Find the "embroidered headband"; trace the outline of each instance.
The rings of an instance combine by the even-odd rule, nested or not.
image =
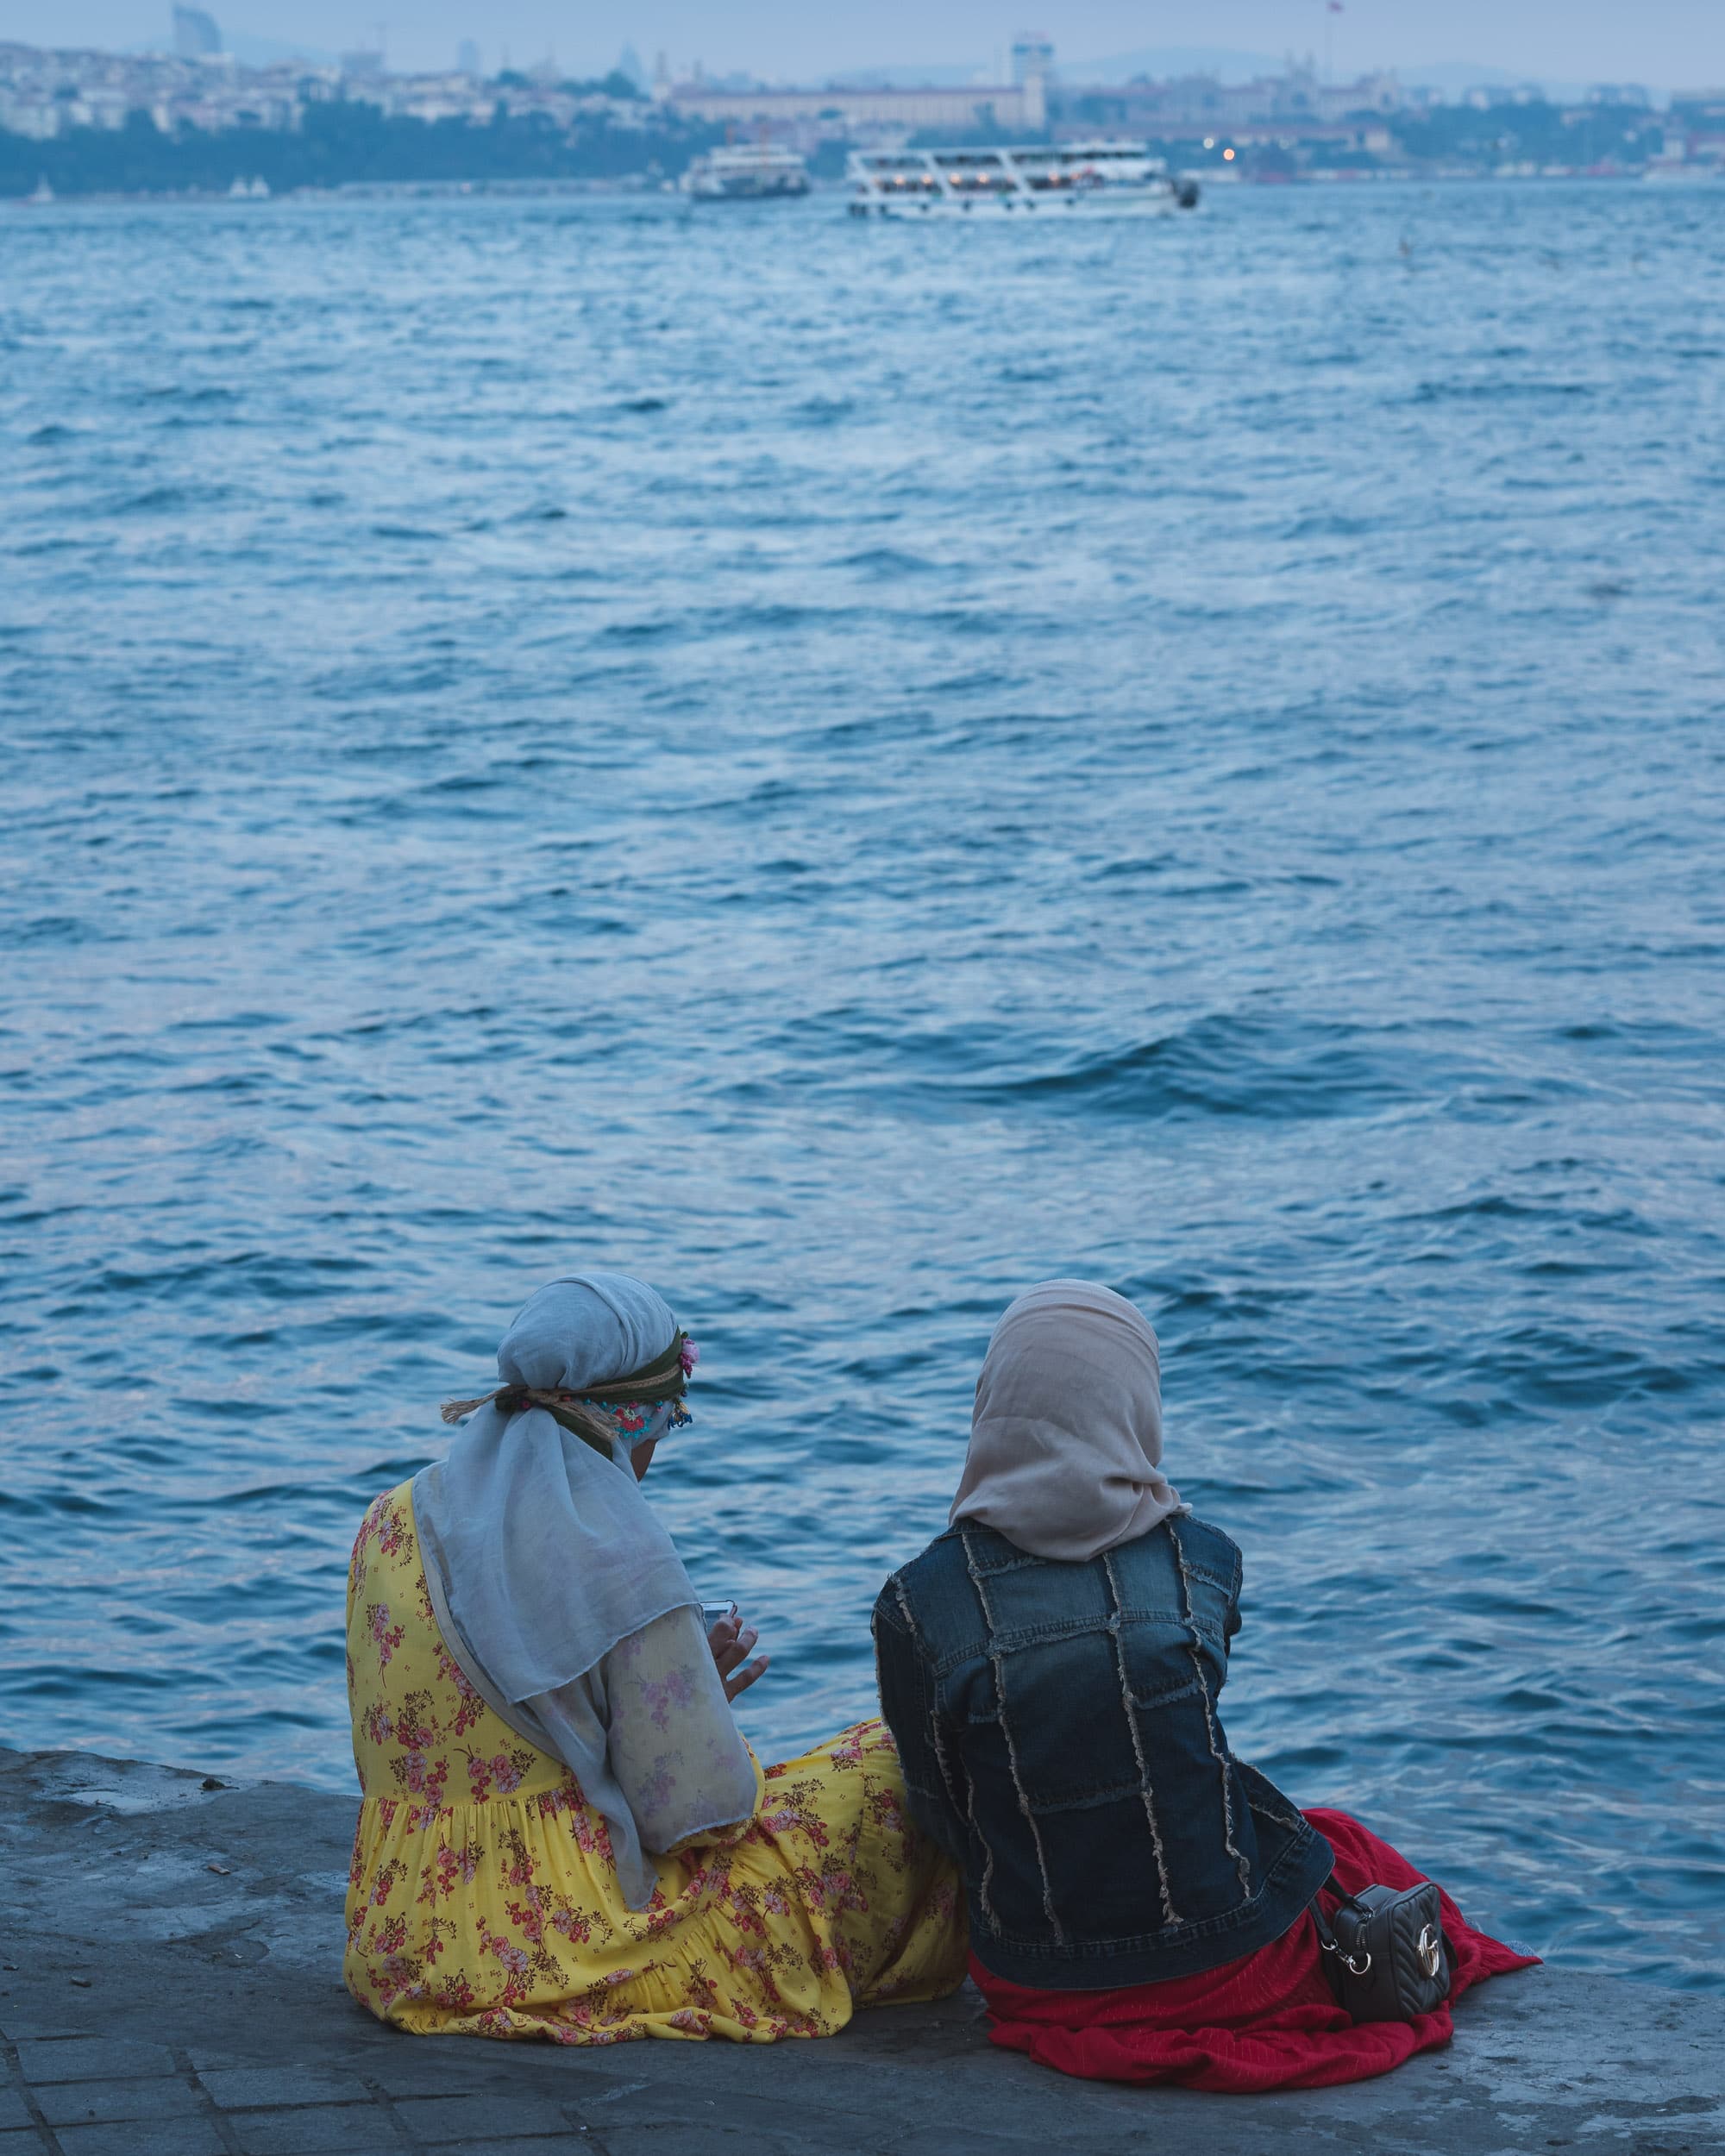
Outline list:
[[[530,1407],[543,1407],[574,1434],[608,1442],[615,1426],[609,1416],[616,1402],[656,1404],[681,1401],[686,1395],[688,1379],[699,1360],[699,1348],[681,1329],[665,1352],[636,1373],[576,1392],[530,1388],[516,1383],[503,1385],[489,1395],[442,1403],[440,1417],[447,1424],[455,1424],[486,1405],[494,1405],[507,1417]]]

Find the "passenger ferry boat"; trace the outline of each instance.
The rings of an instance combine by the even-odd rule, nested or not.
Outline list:
[[[995,149],[947,149],[853,152],[848,160],[853,216],[912,217],[932,214],[994,213],[1157,216],[1197,206],[1198,182],[1184,175],[1170,175],[1164,160],[1152,155],[1142,141],[1112,140],[1049,146],[1006,147]]]
[[[729,145],[713,149],[693,159],[680,182],[683,191],[697,200],[747,201],[802,196],[810,191],[810,179],[802,157],[789,150],[769,143]]]

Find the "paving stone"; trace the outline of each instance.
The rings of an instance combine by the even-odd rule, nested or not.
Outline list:
[[[139,2078],[149,2076],[172,2076],[176,2071],[169,2052],[161,2046],[87,2036],[61,2041],[27,2040],[18,2043],[20,2069],[31,2085],[99,2079]]]
[[[371,2099],[363,2084],[352,2078],[301,2065],[274,2067],[224,2067],[201,2071],[198,2078],[204,2088],[223,2112],[299,2104],[368,2103]]]
[[[542,2135],[568,2130],[568,2122],[560,2104],[530,2097],[502,2095],[455,2096],[397,2100],[394,2111],[414,2142],[433,2147],[466,2138]]]
[[[750,2131],[766,2136],[790,2134],[818,2147],[839,2122],[835,2108],[814,2103],[806,2087],[781,2097],[733,2090],[713,2096],[687,2085],[681,2074],[634,2087],[625,2084],[613,2095],[580,2100],[577,2106],[582,2118],[609,2141],[620,2128],[662,2128],[706,2123],[726,2130]]]
[[[385,2110],[373,2105],[310,2106],[233,2114],[223,2121],[247,2156],[343,2156],[351,2150],[372,2152],[379,2156],[402,2146]]]
[[[407,2039],[365,2063],[366,2081],[392,2096],[412,2097],[479,2094],[486,2090],[538,2096],[560,2103],[586,2104],[626,2084],[629,2078],[618,2069],[602,2070],[578,2064],[574,2049],[530,2043],[504,2044],[464,2038]],[[606,2047],[605,2056],[614,2057],[620,2047]]]
[[[63,2156],[224,2156],[224,2145],[213,2122],[200,2115],[154,2122],[131,2121],[55,2129]]]
[[[579,2156],[579,2152],[593,2150],[599,2144],[593,2134],[580,2128],[568,2128],[561,2134],[528,2139],[486,2140],[437,2145],[436,2156],[516,2156],[518,2151],[524,2156]],[[5,2156],[4,2143],[0,2141],[0,2156]]]
[[[64,2156],[407,2156],[414,2145],[386,2104],[330,2103],[331,2086],[387,2084],[400,2106],[426,2105],[430,2156],[524,2156],[599,2149],[620,2156],[1725,2156],[1718,2115],[1725,2088],[1725,1998],[1549,1969],[1488,1984],[1460,2002],[1454,2046],[1358,2086],[1254,2099],[1074,2083],[991,2046],[968,1993],[940,2005],[864,2014],[833,2040],[768,2047],[645,2042],[600,2050],[405,2036],[369,2017],[340,1984],[341,1902],[304,1884],[342,1871],[352,1845],[352,1801],[275,1783],[219,1794],[223,1844],[244,1858],[248,1890],[273,1896],[267,1958],[241,1967],[222,1959],[232,1906],[187,1902],[184,1880],[202,1870],[209,1833],[198,1777],[103,1761],[103,1775],[196,1800],[147,1810],[128,1827],[137,1860],[105,1873],[66,1824],[65,1788],[88,1781],[88,1757],[0,1750],[0,1867],[18,1951],[0,2019],[14,2042],[41,2046],[40,2088],[98,2090],[177,2078],[161,2071],[164,2044],[210,2075],[278,2070],[289,2080],[216,2084],[235,2100],[221,2114],[72,2122],[58,2129]],[[102,1939],[100,1995],[71,1989],[59,1959],[68,1935]],[[54,2156],[51,2134],[0,2125],[0,2156]],[[438,2104],[459,2095],[474,2107],[470,2119]]]
[[[603,2137],[607,2156],[824,2156],[827,2143],[776,2136],[762,2137],[757,2130],[705,2124],[628,2128],[617,2134],[607,2131]],[[884,2132],[863,2144],[847,2141],[840,2145],[847,2150],[867,2148],[875,2156],[896,2156],[896,2144]]]
[[[143,2121],[184,2116],[204,2109],[196,2092],[184,2080],[171,2078],[128,2081],[85,2081],[35,2088],[34,2094],[45,2118],[54,2127],[111,2121]]]

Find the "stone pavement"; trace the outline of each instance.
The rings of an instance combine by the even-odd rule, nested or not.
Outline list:
[[[938,2007],[876,2011],[829,2041],[762,2047],[654,2041],[598,2050],[405,2038],[382,2028],[351,2002],[339,1982],[341,1909],[353,1814],[349,1801],[276,1783],[243,1785],[78,1753],[0,1752],[0,2156],[376,2156],[380,2151],[476,2156],[586,2151],[608,2156],[1110,2156],[1132,2149],[1194,2156],[1404,2156],[1573,2149],[1578,2156],[1717,2156],[1725,2150],[1725,2000],[1544,1970],[1499,1980],[1461,2003],[1455,2045],[1379,2081],[1340,2090],[1245,2099],[1073,2083],[992,2049],[969,1991]]]

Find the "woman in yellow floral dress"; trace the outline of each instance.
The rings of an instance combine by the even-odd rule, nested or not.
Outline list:
[[[637,1484],[661,1435],[688,1420],[681,1399],[695,1353],[655,1291],[622,1275],[595,1274],[554,1283],[529,1301],[499,1351],[499,1391],[445,1413],[474,1415],[443,1461],[373,1501],[360,1527],[349,1574],[347,1665],[361,1802],[347,1906],[346,1984],[371,2012],[401,2028],[596,2045],[650,2036],[761,2041],[835,2033],[860,2005],[938,1998],[965,1974],[965,1922],[954,1870],[911,1823],[893,1741],[877,1719],[764,1772],[737,1730],[729,1703],[766,1665],[746,1661],[755,1635],[731,1620],[704,1633],[695,1591]]]

